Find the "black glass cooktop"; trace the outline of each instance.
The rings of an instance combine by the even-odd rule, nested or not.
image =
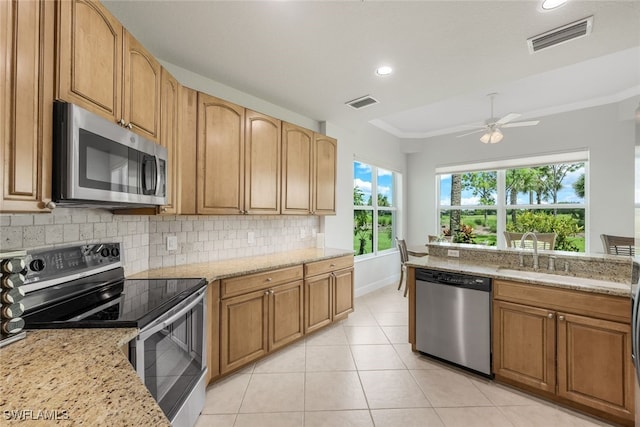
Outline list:
[[[24,299],[25,313],[23,317],[27,329],[130,327],[142,328],[156,318],[165,313],[186,298],[206,285],[205,279],[199,278],[155,279],[123,279],[122,269],[115,269],[119,271],[110,271],[30,293]]]

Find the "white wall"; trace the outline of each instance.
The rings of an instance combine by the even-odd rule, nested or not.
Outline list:
[[[602,252],[599,234],[632,235],[634,227],[634,161],[633,112],[638,103],[638,97],[617,103],[543,117],[540,124],[534,127],[504,129],[504,140],[497,144],[487,145],[480,142],[478,134],[458,139],[455,135],[440,136],[418,141],[407,141],[403,143],[403,150],[408,153],[408,175],[407,210],[409,214],[407,239],[409,244],[418,244],[424,241],[428,234],[437,234],[435,169],[439,166],[481,162],[587,149],[590,153],[589,170],[589,197],[590,215],[587,232],[591,252]]]

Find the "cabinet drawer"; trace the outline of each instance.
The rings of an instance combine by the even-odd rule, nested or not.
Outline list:
[[[571,313],[588,315],[593,317],[626,323],[630,323],[630,299],[626,298],[582,291],[557,288],[494,279],[493,286],[494,299],[531,305],[551,310],[565,311]]]
[[[280,269],[221,280],[221,298],[226,298],[232,296],[244,294],[249,292],[272,287],[281,284],[303,279],[303,271],[302,265]]]
[[[304,265],[305,271],[304,269],[305,277],[313,276],[334,271],[345,268],[353,267],[353,256],[349,255],[346,256],[308,263]]]

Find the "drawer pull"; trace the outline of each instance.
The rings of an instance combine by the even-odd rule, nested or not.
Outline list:
[[[266,280],[267,282],[271,282],[272,280],[271,276],[270,278],[269,276]]]
[[[330,267],[332,267],[332,268],[336,266],[336,265],[332,263],[331,265],[330,263]]]

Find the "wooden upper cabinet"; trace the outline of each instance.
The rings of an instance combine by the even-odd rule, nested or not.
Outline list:
[[[180,89],[179,128],[178,132],[179,150],[178,182],[179,190],[179,212],[182,214],[196,214],[196,197],[197,133],[198,97],[197,91],[183,86]]]
[[[282,127],[282,213],[291,214],[307,214],[311,213],[311,187],[312,169],[311,164],[313,140],[313,132],[307,129],[302,128],[285,122]]]
[[[314,134],[314,149],[313,154],[314,174],[312,190],[313,200],[312,213],[318,215],[334,215],[336,211],[335,203],[336,205],[337,159],[337,141],[327,136],[319,134]]]
[[[92,111],[116,122],[122,118],[121,112],[123,39],[123,26],[98,1],[76,0],[66,0],[57,2],[59,9],[59,25],[58,74],[57,97]]]
[[[123,113],[123,120],[129,128],[155,141],[159,139],[160,123],[160,101],[161,67],[158,61],[128,32],[124,31]]]
[[[0,185],[2,192],[0,212],[43,212],[51,196],[51,168],[54,55],[54,3],[46,1],[2,1],[0,5],[0,106]]]
[[[244,209],[245,213],[270,214],[280,214],[281,162],[281,121],[247,109],[246,113],[245,148],[245,192]]]
[[[163,68],[161,74],[161,110],[160,124],[161,122],[160,144],[167,149],[167,178],[166,183],[167,205],[160,208],[160,213],[175,214],[180,213],[178,207],[179,196],[180,194],[178,183],[180,170],[179,165],[178,133],[179,129],[178,121],[180,86],[175,78]]]
[[[197,214],[236,214],[243,213],[244,199],[244,146],[245,112],[242,107],[199,92],[198,98],[197,173]]]

